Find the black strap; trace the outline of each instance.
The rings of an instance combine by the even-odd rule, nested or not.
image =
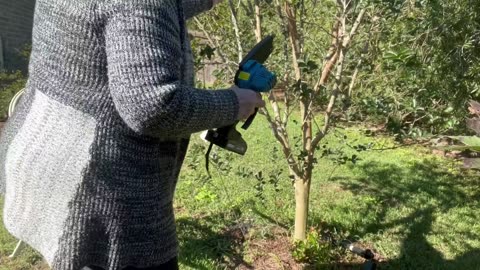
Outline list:
[[[254,114],[251,115],[244,123],[241,127],[242,129],[246,130],[250,126],[254,119],[258,111],[258,108],[255,108],[255,110]]]
[[[209,159],[210,153],[212,149],[213,145],[213,143],[211,142],[205,155],[205,159],[206,163],[205,165],[208,176],[211,177],[210,173],[209,172]]]

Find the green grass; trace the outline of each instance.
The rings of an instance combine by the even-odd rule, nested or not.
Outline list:
[[[480,193],[478,176],[458,170],[458,163],[430,155],[427,149],[420,147],[400,147],[382,151],[377,150],[359,153],[360,161],[356,164],[337,165],[331,160],[321,158],[315,168],[311,194],[309,226],[334,231],[341,235],[357,240],[374,249],[386,260],[380,269],[480,269]],[[207,146],[194,134],[177,188],[175,204],[180,250],[181,269],[233,269],[239,265],[254,265],[260,253],[275,258],[275,250],[265,250],[259,253],[259,242],[287,235],[293,231],[294,199],[293,189],[279,148],[262,116],[257,118],[253,125],[245,134],[249,149],[244,157],[217,150],[218,158],[211,166],[212,179],[206,176],[203,156]],[[353,144],[373,142],[376,148],[395,146],[389,138],[367,137],[355,128],[339,129]],[[7,261],[6,255],[13,249],[15,241],[4,229],[0,227],[0,265]],[[7,269],[26,269],[39,258],[28,251]],[[255,177],[260,171],[266,182],[263,186],[263,200],[258,191],[260,181]],[[269,182],[270,176],[279,174],[278,190]],[[328,146],[335,148],[341,140],[334,136],[330,136]],[[349,149],[347,154],[354,154],[355,150]],[[346,256],[341,261],[347,261],[352,257]],[[292,123],[291,130],[299,127]]]

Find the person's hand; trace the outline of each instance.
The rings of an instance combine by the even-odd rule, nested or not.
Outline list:
[[[236,94],[239,104],[239,110],[237,120],[244,120],[254,113],[256,108],[264,107],[265,103],[262,98],[260,93],[247,89],[240,88],[236,86],[232,86],[230,89]]]

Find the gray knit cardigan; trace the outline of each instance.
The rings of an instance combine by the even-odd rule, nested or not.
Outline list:
[[[5,192],[4,223],[9,232],[38,250],[55,270],[79,270],[85,265],[95,265],[112,270],[118,270],[128,265],[142,267],[164,263],[177,255],[178,247],[172,201],[177,180],[191,133],[234,123],[238,112],[238,101],[234,92],[230,90],[209,91],[193,88],[193,62],[185,25],[186,19],[212,7],[211,0],[36,0],[32,49],[26,93],[13,117],[7,122],[0,139],[0,189]]]

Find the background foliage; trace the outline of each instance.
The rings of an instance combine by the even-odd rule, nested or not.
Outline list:
[[[466,113],[466,105],[470,99],[479,99],[480,65],[480,6],[477,2],[469,0],[452,1],[421,0],[407,1],[374,1],[370,31],[363,33],[363,43],[358,45],[357,50],[364,50],[362,62],[352,103],[351,114],[360,120],[371,119],[384,121],[392,131],[406,135],[419,136],[426,134],[453,133],[463,130]]]
[[[356,1],[356,8],[368,6],[365,22],[346,60],[345,74],[342,87],[342,98],[338,105],[343,110],[345,119],[351,121],[371,121],[386,125],[387,130],[399,135],[416,137],[431,134],[464,132],[464,120],[467,114],[466,105],[469,99],[480,99],[480,6],[475,0],[371,0],[367,1]],[[305,3],[304,22],[300,27],[305,43],[303,50],[302,71],[313,78],[317,77],[331,41],[332,15],[336,9],[334,1],[295,0],[295,4]],[[211,35],[213,44],[201,39],[193,39],[198,62],[204,61],[206,47],[216,54],[221,53],[234,71],[238,62],[238,48],[228,4],[226,3],[206,15],[190,23],[192,29]],[[280,19],[272,1],[260,1],[264,34],[276,34],[276,49],[268,64],[281,78],[292,72],[285,29],[281,29]],[[255,44],[253,1],[241,1],[236,8],[243,54]],[[221,69],[216,74],[218,81],[229,84],[234,75],[226,69]],[[327,92],[317,98],[325,101]],[[287,81],[286,89],[294,89]]]

